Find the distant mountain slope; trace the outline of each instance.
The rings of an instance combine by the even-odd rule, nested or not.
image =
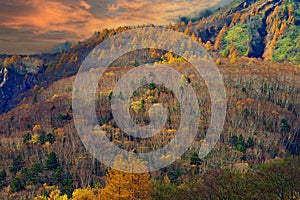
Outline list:
[[[300,27],[300,4],[299,0],[282,1],[280,0],[248,0],[244,1],[236,0],[229,5],[217,10],[208,17],[195,22],[171,24],[166,27],[188,35],[202,43],[211,54],[214,57],[224,56],[234,60],[238,57],[250,57],[261,58],[273,61],[290,62],[298,66],[300,57]],[[46,87],[50,84],[62,78],[71,76],[75,74],[79,68],[81,63],[87,54],[97,45],[107,38],[118,33],[134,28],[135,27],[121,27],[114,29],[105,29],[100,32],[96,32],[92,37],[71,47],[68,51],[54,54],[46,54],[30,56],[8,56],[4,55],[0,56],[0,70],[4,67],[8,67],[9,71],[7,82],[0,89],[0,94],[2,94],[2,99],[0,107],[0,113],[8,111],[20,102],[24,96],[28,95],[29,89],[36,85],[39,87]],[[1,80],[4,78],[0,75]]]
[[[290,62],[295,64],[299,64],[300,52],[299,53],[300,27],[300,2],[297,0],[284,1],[280,0],[276,0],[260,1],[235,1],[230,5],[220,10],[209,17],[201,21],[195,26],[191,25],[193,31],[197,36],[201,38],[205,45],[208,41],[214,45],[219,42],[220,44],[215,46],[214,50],[222,55],[226,57],[236,56],[241,56],[261,58],[268,60],[275,61]],[[222,32],[222,28],[226,28],[226,30]]]

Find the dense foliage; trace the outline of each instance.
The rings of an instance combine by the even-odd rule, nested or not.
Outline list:
[[[97,93],[97,114],[99,125],[112,143],[124,149],[145,152],[159,148],[167,144],[177,132],[180,121],[180,104],[171,91],[163,86],[152,83],[140,88],[132,94],[130,105],[130,113],[133,121],[142,126],[150,122],[148,112],[151,106],[163,105],[168,112],[167,123],[158,135],[148,140],[130,137],[118,128],[111,113],[110,102],[114,85],[124,73],[145,63],[161,63],[171,66],[183,74],[180,79],[181,84],[188,84],[194,88],[200,105],[200,113],[199,128],[193,145],[183,156],[170,166],[150,174],[126,174],[107,167],[91,156],[83,146],[76,132],[73,120],[72,107],[72,86],[76,72],[86,55],[98,44],[108,37],[133,28],[125,27],[97,32],[89,39],[72,46],[68,51],[50,55],[16,56],[0,56],[0,70],[8,69],[8,79],[0,91],[4,95],[1,101],[0,130],[0,199],[7,199],[72,199],[146,199],[150,197],[154,199],[298,199],[299,195],[300,111],[300,87],[299,48],[299,1],[242,1],[238,0],[214,13],[205,13],[209,17],[193,22],[181,22],[167,27],[190,36],[205,47],[211,54],[217,57],[216,62],[223,76],[227,94],[228,107],[225,125],[219,141],[213,150],[206,158],[200,159],[197,152],[203,143],[210,117],[210,99],[205,82],[196,73],[185,60],[174,53],[152,49],[142,49],[128,54],[112,63],[99,82]],[[166,154],[160,158],[165,159],[171,155]],[[121,165],[124,160],[116,163]]]

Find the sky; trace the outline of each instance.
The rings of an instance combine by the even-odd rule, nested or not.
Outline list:
[[[162,25],[174,22],[181,16],[190,16],[203,10],[208,8],[225,2],[227,0],[129,0],[21,0],[0,0],[0,54],[30,54],[46,52],[53,49],[59,44],[68,41],[75,42],[89,38],[96,31],[100,31],[104,28],[115,28],[121,26],[145,24],[151,24]]]

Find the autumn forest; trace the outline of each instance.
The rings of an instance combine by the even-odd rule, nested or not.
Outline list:
[[[0,153],[0,199],[71,200],[131,200],[145,199],[162,200],[185,199],[189,200],[204,199],[300,199],[300,21],[300,2],[296,0],[235,0],[225,5],[212,7],[200,12],[199,16],[189,17],[182,17],[175,22],[164,25],[156,24],[143,24],[135,26],[124,26],[96,31],[90,38],[67,45],[55,52],[29,55],[7,54],[0,55]],[[112,145],[128,152],[125,157],[122,153],[112,158],[110,165],[106,165],[94,156],[93,152],[87,150],[85,141],[79,133],[76,122],[77,118],[74,106],[76,90],[74,83],[87,56],[91,56],[97,61],[109,56],[97,46],[122,33],[143,28],[156,28],[171,30],[192,40],[191,44],[179,43],[180,49],[199,44],[207,54],[194,58],[188,51],[181,56],[175,53],[175,49],[166,50],[151,48],[145,48],[127,53],[114,60],[104,71],[95,90],[95,110],[99,131],[90,131],[96,137],[106,138]],[[150,138],[134,137],[118,126],[113,114],[112,103],[115,98],[122,99],[124,94],[117,94],[113,92],[115,86],[128,71],[137,69],[150,64],[155,72],[161,64],[177,70],[181,75],[178,81],[182,90],[188,87],[193,88],[199,105],[197,125],[192,144],[185,152],[172,163],[157,170],[149,170],[149,165],[152,161],[148,153],[164,147],[174,140],[181,127],[183,104],[173,91],[161,84],[147,83],[146,76],[155,76],[151,73],[137,81],[142,85],[130,95],[128,112],[133,123],[142,127],[151,124],[152,111],[159,107],[163,107],[167,114],[163,128]],[[215,145],[205,157],[201,157],[199,152],[211,139],[206,136],[213,115],[211,97],[207,81],[199,76],[188,60],[198,59],[204,62],[211,60],[218,69],[223,79],[226,96],[226,114],[223,128]],[[126,46],[121,40],[112,45],[107,51],[114,52]],[[161,36],[154,36],[154,41],[141,41],[145,46],[164,42]],[[173,159],[171,151],[159,156],[159,162],[163,163]],[[83,107],[88,104],[88,98],[78,101]],[[133,46],[139,44],[138,37],[133,36]],[[83,82],[82,88],[90,87],[89,82]],[[134,85],[134,82],[128,81],[127,85]],[[183,145],[179,140],[177,146]],[[89,73],[96,69],[90,68]]]

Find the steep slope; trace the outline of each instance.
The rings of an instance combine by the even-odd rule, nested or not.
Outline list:
[[[203,30],[200,31],[199,36],[203,36],[203,41],[205,44],[209,40],[213,45],[216,41],[216,38],[221,37],[222,39],[222,45],[216,49],[223,56],[230,57],[234,54],[238,54],[238,56],[252,57],[261,58],[274,61],[290,62],[295,64],[299,64],[299,55],[297,42],[299,39],[299,29],[300,9],[298,1],[288,1],[275,0],[271,1],[259,1],[248,3],[238,4],[235,6],[231,5],[229,13],[222,11],[219,13],[213,15],[199,23],[199,27],[203,26],[205,31],[209,37],[202,34]],[[216,36],[225,24],[229,27],[225,34]],[[223,25],[219,23],[223,21]]]
[[[295,0],[289,1],[274,0],[270,1],[258,0],[248,0],[244,1],[236,0],[229,5],[219,9],[208,17],[195,22],[186,23],[182,22],[172,25],[166,27],[182,32],[202,42],[208,49],[212,55],[218,57],[221,55],[225,57],[252,57],[261,58],[274,61],[290,62],[298,66],[300,54],[298,50],[299,38],[300,11],[299,2]],[[20,102],[24,96],[28,96],[29,89],[36,85],[40,87],[47,87],[52,83],[62,78],[71,76],[75,74],[86,55],[98,44],[107,38],[118,33],[135,27],[120,27],[112,30],[105,29],[100,32],[96,32],[91,38],[70,47],[69,51],[56,54],[42,55],[36,55],[31,58],[26,56],[10,56],[4,55],[0,56],[0,70],[7,66],[9,70],[8,80],[7,84],[0,88],[0,92],[3,97],[1,102],[0,113],[6,112]]]
[[[102,165],[91,156],[82,145],[76,132],[72,118],[71,96],[74,77],[60,79],[46,88],[33,88],[31,96],[21,102],[18,106],[7,113],[0,116],[0,133],[1,159],[0,171],[4,169],[7,173],[7,177],[3,183],[2,195],[23,195],[41,194],[43,190],[43,184],[52,185],[58,185],[63,192],[69,194],[73,187],[83,187],[99,181],[103,186],[106,166]],[[208,169],[231,166],[238,162],[250,166],[276,158],[283,158],[290,154],[299,154],[300,139],[299,120],[300,109],[299,102],[300,70],[292,65],[287,64],[264,62],[258,59],[241,58],[233,64],[227,59],[221,59],[220,69],[224,77],[228,98],[228,110],[226,124],[220,140],[213,152],[196,167],[202,174]],[[102,96],[102,106],[97,110],[100,125],[106,130],[107,135],[114,144],[124,148],[133,148],[137,142],[144,146],[137,149],[137,151],[150,150],[151,145],[143,141],[129,138],[117,127],[110,113],[109,94],[115,80],[126,71],[132,68],[131,66],[113,67],[102,80],[104,86],[99,91]],[[189,176],[193,173],[190,161],[197,148],[201,145],[209,118],[203,118],[194,145],[182,158],[169,167],[153,174],[152,178],[159,178],[168,175],[174,183],[182,183],[184,177]],[[149,107],[154,102],[167,101],[172,103],[172,95],[165,89],[153,85],[140,90],[133,98],[131,102],[144,102],[144,108]],[[202,82],[195,80],[191,77],[191,85],[198,88],[196,91],[204,105],[200,112],[209,117],[209,106],[208,95]],[[164,145],[172,135],[178,126],[176,105],[171,104],[176,109],[170,109],[170,119],[163,132],[165,139],[163,143],[155,145]],[[7,187],[15,177],[20,178],[27,189],[15,194],[6,193]],[[132,112],[133,119],[142,124],[147,122],[147,109],[141,109],[138,113]],[[49,168],[49,157],[54,151],[58,159],[58,163]],[[36,168],[35,164],[41,166],[41,170],[35,174],[34,179],[29,178]],[[187,66],[183,63],[179,64],[179,68],[184,70]],[[152,99],[150,103],[147,99]]]

